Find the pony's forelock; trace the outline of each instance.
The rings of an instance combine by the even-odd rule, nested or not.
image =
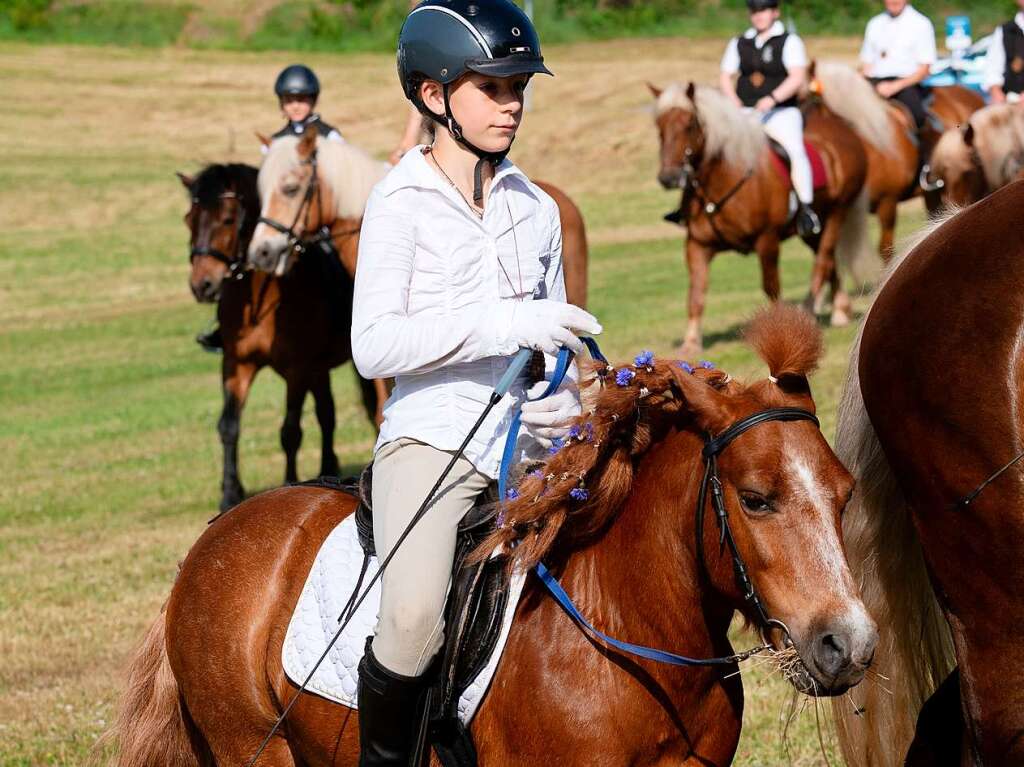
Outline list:
[[[385,163],[375,160],[361,149],[349,143],[317,138],[318,171],[334,192],[337,217],[348,219],[357,219],[361,217],[373,186],[387,173],[389,166]],[[284,136],[274,140],[270,145],[259,172],[259,188],[261,199],[266,200],[278,178],[297,164],[299,138],[294,136]]]
[[[738,108],[719,90],[710,86],[698,85],[695,92],[696,108],[705,132],[705,153],[710,158],[719,157],[728,164],[744,170],[754,167],[767,144],[766,134],[758,121]],[[694,104],[687,95],[687,85],[675,82],[668,85],[658,97],[655,108],[655,117],[660,117],[674,108],[693,113]]]

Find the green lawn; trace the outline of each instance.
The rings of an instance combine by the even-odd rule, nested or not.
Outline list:
[[[186,287],[185,197],[172,172],[216,160],[257,160],[251,129],[275,127],[278,120],[263,91],[279,61],[249,54],[0,46],[0,79],[13,85],[0,124],[6,140],[0,155],[0,441],[0,765],[79,765],[111,716],[127,656],[168,592],[178,562],[215,511],[219,496],[220,444],[214,428],[220,405],[218,359],[200,351],[191,338],[211,318],[211,307],[195,305]],[[605,324],[602,345],[611,358],[629,358],[644,347],[668,355],[682,337],[686,280],[681,264],[681,236],[659,218],[674,201],[653,182],[656,148],[641,81],[706,75],[714,69],[712,49],[689,43],[683,59],[679,40],[554,48],[550,56],[566,72],[549,91],[540,91],[516,157],[571,192],[584,211],[592,238],[591,309]],[[396,138],[404,115],[389,56],[318,57],[346,135],[383,156]],[[790,695],[785,684],[754,671],[747,676],[748,706],[738,765],[822,764],[812,707],[795,716],[785,743],[781,736]],[[707,357],[740,377],[766,373],[736,338],[743,321],[763,303],[756,260],[728,254],[715,261],[707,313]],[[284,394],[282,382],[266,370],[255,387],[242,422],[242,478],[249,491],[275,486],[284,472],[278,437]],[[340,427],[335,441],[343,464],[354,468],[369,455],[374,435],[360,412],[349,367],[334,372]],[[852,328],[826,331],[828,358],[813,382],[826,433],[830,434]],[[788,243],[783,258],[785,297],[796,301],[804,296],[811,261],[801,244]],[[299,473],[308,478],[320,465],[315,418],[307,411]],[[627,82],[613,78],[619,63],[629,60],[636,69]],[[921,217],[913,213],[900,222],[905,234]],[[818,41],[849,52],[852,42]]]

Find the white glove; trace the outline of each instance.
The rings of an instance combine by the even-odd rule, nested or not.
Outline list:
[[[551,447],[554,439],[564,439],[569,431],[569,422],[581,413],[581,408],[578,390],[575,383],[567,379],[555,393],[548,397],[535,401],[525,401],[521,407],[521,421],[530,436],[545,448]],[[528,399],[538,397],[548,388],[548,382],[539,382],[530,388],[527,394]]]
[[[549,299],[539,299],[516,304],[510,328],[510,337],[519,346],[542,351],[555,356],[563,345],[576,353],[583,352],[583,345],[576,336],[576,331],[596,335],[602,333],[602,327],[591,314],[573,305]]]

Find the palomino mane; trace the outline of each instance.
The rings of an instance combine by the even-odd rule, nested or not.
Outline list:
[[[1020,170],[1024,156],[1024,115],[1019,105],[1013,104],[994,104],[985,107],[971,115],[969,121],[974,133],[974,145],[978,152],[986,178],[991,188],[998,188],[1012,181]]]
[[[889,115],[889,106],[875,91],[869,82],[850,66],[834,61],[821,61],[815,65],[815,79],[819,82],[821,98],[829,109],[852,126],[856,133],[883,153],[890,154],[894,151],[893,123]]]
[[[363,150],[350,143],[317,138],[318,171],[334,192],[338,217],[348,219],[361,218],[373,186],[385,175],[389,168],[387,164],[374,159]],[[259,172],[259,187],[261,199],[266,200],[275,181],[298,162],[298,137],[285,136],[274,140],[270,145]]]
[[[725,163],[743,169],[753,168],[766,145],[766,136],[761,126],[754,118],[740,110],[717,89],[709,86],[697,86],[696,93],[697,110],[706,135],[706,152],[708,157],[720,157]],[[656,118],[677,107],[692,114],[695,106],[687,95],[687,85],[675,82],[668,85],[660,94],[656,103]]]
[[[504,506],[504,524],[477,549],[476,556],[485,558],[498,546],[506,548],[514,566],[528,569],[540,561],[557,545],[570,547],[599,533],[613,520],[631,492],[636,469],[643,454],[664,437],[670,427],[684,425],[693,417],[680,390],[679,379],[687,375],[731,398],[751,397],[764,407],[780,406],[787,400],[779,388],[765,379],[744,386],[706,361],[695,365],[683,361],[654,359],[651,352],[642,352],[629,365],[595,367],[595,376],[581,384],[597,390],[588,400],[589,410],[575,421],[567,438],[542,465],[525,476]],[[800,309],[780,305],[759,312],[748,328],[746,340],[768,364],[772,376],[791,374],[807,376],[816,366],[821,353],[821,335],[813,319]]]

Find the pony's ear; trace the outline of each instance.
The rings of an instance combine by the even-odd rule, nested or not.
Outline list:
[[[189,176],[181,172],[176,171],[176,175],[187,190],[191,191],[191,188],[195,181],[194,177]]]
[[[734,420],[730,413],[727,396],[722,390],[727,386],[729,379],[727,375],[719,371],[715,371],[709,374],[702,370],[695,374],[687,372],[674,363],[670,371],[674,379],[673,386],[674,393],[685,402],[685,411],[694,418],[699,428],[709,433],[718,433],[728,427]]]
[[[696,86],[693,81],[689,81],[687,86],[686,93],[687,98],[696,106]]]
[[[298,144],[297,149],[298,156],[303,160],[309,159],[314,153],[316,149],[317,139],[317,130],[315,126],[309,124],[306,128]]]
[[[974,136],[975,138],[973,123],[969,122],[962,128],[962,137],[966,146],[971,147],[974,145]]]
[[[271,143],[271,139],[264,134],[263,134],[255,130],[255,135],[263,147],[269,147]]]
[[[647,87],[655,99],[658,99],[661,95],[664,89],[660,89],[650,82],[648,80],[646,83]]]

